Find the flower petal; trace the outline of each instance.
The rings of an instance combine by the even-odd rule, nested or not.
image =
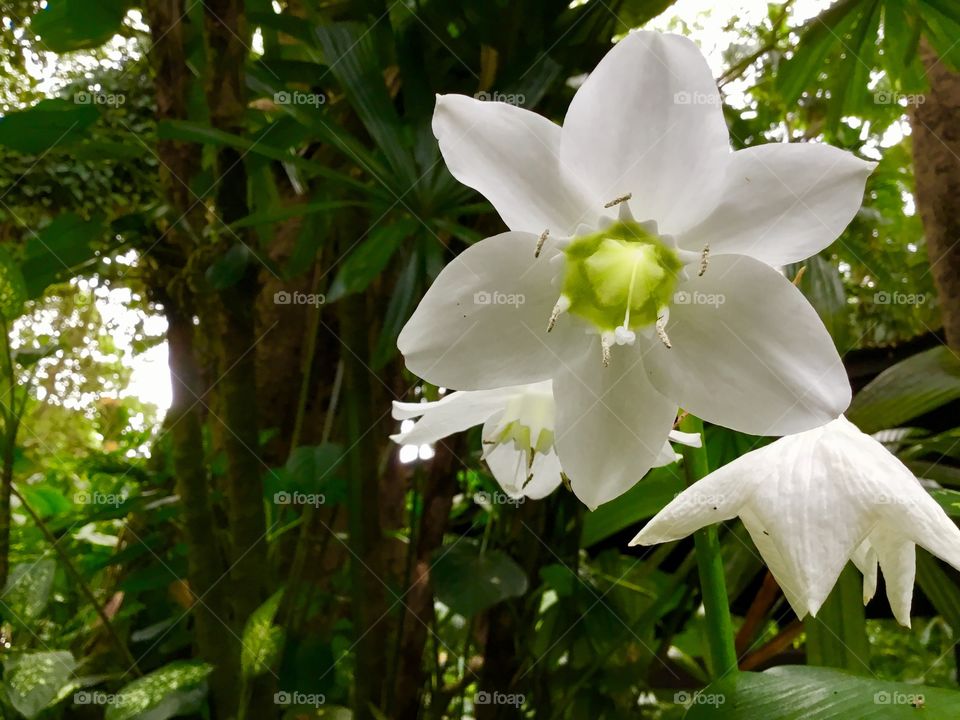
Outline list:
[[[510,229],[538,234],[549,228],[554,236],[571,236],[579,223],[594,224],[600,208],[589,202],[574,178],[565,174],[559,160],[561,130],[558,126],[538,114],[504,103],[482,101],[461,95],[439,95],[433,120],[433,131],[447,166],[453,176],[462,183],[477,190],[491,202]]]
[[[533,466],[531,470],[531,477],[523,489],[523,494],[530,499],[542,499],[554,491],[562,482],[561,474],[562,470],[558,455],[552,448],[548,453],[537,453],[534,458]]]
[[[639,353],[626,347],[614,348],[609,367],[603,367],[599,339],[594,335],[586,350],[578,356],[571,356],[554,379],[554,393],[557,409],[555,444],[565,473],[570,479],[574,492],[591,509],[620,495],[638,482],[652,466],[660,454],[676,416],[677,405],[663,397],[648,383],[642,369]]]
[[[632,32],[618,42],[590,75],[572,100],[563,125],[560,151],[561,164],[582,180],[597,202],[602,203],[632,192],[631,208],[639,220],[656,219],[662,232],[672,233],[690,226],[709,212],[722,181],[729,154],[728,134],[717,87],[708,65],[696,45],[682,36],[649,32]]]
[[[411,430],[391,435],[393,441],[400,444],[429,444],[448,436],[484,422],[492,415],[503,409],[510,398],[523,390],[524,386],[513,386],[489,390],[454,392],[435,402],[406,403],[393,401],[393,418],[402,420],[420,416]]]
[[[551,264],[549,250],[534,260],[537,236],[524,233],[508,232],[482,241],[470,247],[443,269],[400,334],[397,342],[410,371],[436,385],[464,390],[480,390],[547,380],[554,371],[561,349],[586,340],[586,335],[572,323],[559,323],[552,333],[546,333],[546,324],[560,292],[551,285],[557,268]]]
[[[713,258],[705,275],[680,283],[666,329],[673,346],[671,350],[655,342],[643,360],[654,386],[689,412],[711,422],[753,435],[780,435],[812,429],[837,417],[849,404],[851,391],[842,362],[820,318],[800,292],[775,270],[750,257],[729,255]]]
[[[730,158],[720,203],[698,225],[683,233],[678,242],[683,248],[698,251],[709,243],[711,255],[728,253],[749,255],[775,267],[809,258],[831,244],[853,218],[861,205],[866,180],[876,164],[861,160],[851,153],[827,145],[810,143],[772,143],[737,151]]]
[[[916,570],[916,545],[903,537],[894,533],[877,532],[872,536],[871,541],[876,549],[881,570],[885,581],[887,598],[894,616],[900,624],[906,627],[911,627],[911,610]]]
[[[749,508],[744,508],[741,514],[741,518],[755,545],[762,558],[783,592],[785,597],[799,619],[803,619],[810,613],[810,609],[805,598],[800,591],[800,583],[792,574],[790,569],[768,531],[765,531],[764,524]]]
[[[876,592],[878,581],[878,562],[876,550],[870,542],[869,537],[857,549],[851,559],[856,566],[863,575],[863,601],[864,605],[868,604],[874,596]]]

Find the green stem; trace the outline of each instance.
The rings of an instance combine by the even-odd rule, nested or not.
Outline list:
[[[694,533],[695,547],[706,619],[706,627],[713,678],[719,678],[737,671],[738,665],[722,560],[716,525],[710,525]],[[709,473],[709,466],[704,439],[702,448],[683,447],[682,451],[688,487]],[[703,440],[703,426],[701,420],[691,415],[686,415],[679,426],[682,431],[699,434]]]

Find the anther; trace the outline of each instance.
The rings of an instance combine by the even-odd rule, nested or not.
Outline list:
[[[655,327],[657,336],[667,349],[671,349],[672,345],[666,332],[665,328],[667,320],[665,314],[658,317]]]
[[[545,229],[539,236],[534,255],[537,259],[540,255],[543,247],[549,235],[549,229]]]
[[[806,271],[807,265],[802,265],[793,280],[792,283],[795,287],[799,287],[801,281]]]
[[[709,243],[705,244],[701,255],[698,276],[703,276],[707,269],[709,260],[709,251],[710,253]]]
[[[608,368],[611,358],[611,347],[614,341],[613,333],[607,332],[601,333],[601,342],[603,366]]]
[[[565,295],[561,295],[557,301],[553,309],[547,325],[547,333],[551,332],[555,325],[559,316],[568,310],[571,304],[570,299]]]
[[[626,193],[605,204],[603,208],[608,209],[620,204],[624,203],[628,201],[632,198],[632,193]]]

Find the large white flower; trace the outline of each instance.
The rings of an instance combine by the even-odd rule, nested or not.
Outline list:
[[[479,391],[456,391],[435,402],[406,403],[394,401],[393,417],[400,420],[420,418],[412,427],[390,437],[399,444],[427,444],[482,423],[483,457],[495,478],[506,493],[513,497],[543,498],[561,483],[562,468],[554,447],[555,404],[550,380],[540,383]],[[619,495],[619,489],[607,483],[602,475],[592,479],[577,478],[571,479],[571,487],[580,499],[592,508]],[[669,442],[664,442],[655,463],[657,467],[670,464],[678,458]],[[700,436],[695,434],[671,431],[669,437],[674,442],[700,447]]]
[[[464,390],[480,390],[552,379],[557,403],[556,446],[565,471],[572,479],[602,477],[625,492],[656,460],[679,407],[709,421],[754,434],[777,435],[809,429],[839,416],[850,400],[850,389],[840,359],[821,321],[799,291],[772,267],[801,260],[830,245],[857,212],[872,165],[836,148],[815,144],[770,144],[731,153],[719,93],[705,61],[692,41],[673,35],[637,31],[620,40],[578,90],[560,127],[540,116],[510,105],[454,95],[439,96],[432,126],[453,176],[487,196],[512,231],[473,244],[442,271],[397,340],[410,370],[436,384]]]
[[[798,617],[817,613],[847,562],[852,559],[864,574],[864,603],[868,602],[877,587],[877,562],[885,575],[888,600],[899,623],[909,626],[915,570],[915,545],[920,545],[960,570],[960,531],[912,473],[878,441],[862,432],[843,416],[823,427],[779,439],[768,446],[746,454],[710,474],[680,494],[646,525],[630,544],[650,545],[681,538],[704,526],[739,516]]]

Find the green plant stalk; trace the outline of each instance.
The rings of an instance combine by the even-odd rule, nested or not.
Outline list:
[[[723,566],[716,525],[711,525],[694,533],[696,554],[706,619],[706,628],[710,654],[712,677],[719,678],[738,671],[738,665]],[[709,467],[704,438],[702,420],[687,414],[680,423],[680,429],[685,432],[700,434],[703,441],[701,448],[683,447],[682,451],[688,487],[709,473]]]

